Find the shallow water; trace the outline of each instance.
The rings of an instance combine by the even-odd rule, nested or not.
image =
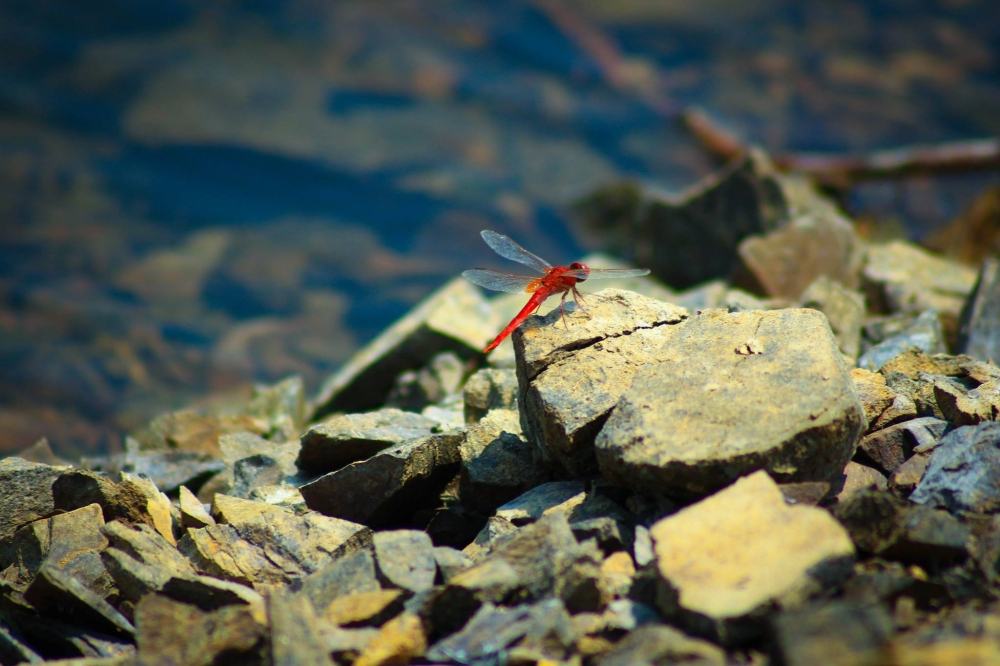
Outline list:
[[[700,105],[742,136],[771,150],[862,150],[913,143],[997,135],[1000,130],[1000,17],[988,1],[799,3],[784,1],[490,3],[484,2],[191,2],[7,2],[0,6],[0,278],[0,451],[17,450],[44,434],[66,455],[117,448],[124,432],[159,412],[205,395],[300,373],[312,387],[361,344],[439,284],[469,265],[496,264],[476,233],[487,226],[509,234],[552,261],[568,261],[586,250],[568,208],[579,196],[613,179],[636,178],[677,191],[713,168],[705,154],[667,115],[607,80],[597,62],[553,20],[552,5],[612,38],[638,73],[678,108]],[[847,202],[854,212],[901,225],[917,238],[958,214],[995,175],[868,185],[854,191]]]

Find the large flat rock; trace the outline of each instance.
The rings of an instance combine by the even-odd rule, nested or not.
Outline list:
[[[575,475],[596,470],[593,449],[593,439],[607,415],[630,385],[634,375],[640,368],[654,360],[667,337],[666,330],[685,319],[687,309],[627,291],[608,289],[587,297],[587,312],[575,311],[567,315],[565,325],[561,322],[558,308],[545,317],[531,320],[515,332],[514,339],[519,386],[522,424],[526,436],[548,457]]]
[[[729,313],[721,310],[705,311],[675,328],[655,361],[638,370],[629,389],[623,395],[596,438],[596,455],[602,474],[614,483],[658,494],[703,495],[722,487],[744,474],[764,468],[783,481],[827,481],[839,474],[853,453],[864,424],[864,415],[847,367],[824,316],[813,309]]]
[[[658,576],[661,584],[657,602],[667,615],[679,614],[696,629],[726,640],[731,639],[734,625],[775,603],[794,605],[820,585],[850,574],[854,550],[850,537],[828,512],[812,507],[787,505],[778,486],[764,471],[741,479],[729,487],[654,524],[650,530],[654,543]]]

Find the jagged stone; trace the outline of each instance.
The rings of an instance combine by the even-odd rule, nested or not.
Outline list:
[[[73,511],[34,521],[18,530],[10,539],[0,545],[0,570],[13,566],[3,575],[8,581],[15,582],[21,590],[32,580],[45,564],[62,570],[100,596],[111,595],[114,585],[101,562],[100,552],[109,544],[102,532],[104,521],[100,506],[93,504]]]
[[[656,494],[702,495],[726,485],[740,475],[763,467],[784,481],[827,481],[837,476],[852,455],[863,426],[864,415],[848,371],[823,315],[807,309],[734,313],[706,311],[675,327],[655,362],[640,370],[598,434],[595,445],[602,476],[628,488]]]
[[[429,536],[425,532],[414,530],[394,530],[374,533],[373,546],[378,574],[381,580],[390,586],[405,590],[411,593],[417,593],[428,590],[433,586],[437,568],[434,552],[434,547]]]
[[[456,472],[460,458],[458,450],[462,435],[459,430],[408,442],[380,452],[365,460],[356,462],[324,475],[300,488],[303,497],[310,508],[327,515],[363,523],[373,527],[381,526],[390,521],[400,522],[423,505],[433,501]]]
[[[983,513],[1000,512],[1000,422],[985,422],[975,426],[965,426],[955,429],[944,437],[933,451],[925,474],[910,498],[913,502],[945,508],[951,511],[973,511]]]
[[[521,394],[518,398],[525,436],[549,457],[574,475],[595,471],[593,439],[610,411],[629,387],[637,370],[659,356],[667,332],[688,315],[683,308],[647,298],[633,292],[606,289],[589,297],[588,314],[573,312],[567,314],[568,326],[557,325],[561,315],[558,308],[544,318],[531,319],[514,332],[513,339],[518,361],[517,369]]]
[[[266,663],[264,654],[265,630],[246,606],[227,606],[211,612],[205,612],[192,605],[179,602],[158,594],[149,594],[140,600],[135,609],[138,663],[160,666],[183,664],[194,666],[206,666],[226,659],[249,665]]]
[[[512,369],[506,368],[482,368],[468,378],[463,389],[464,418],[467,423],[474,423],[494,409],[517,410],[517,395],[518,389],[516,372]]]
[[[422,655],[427,648],[427,638],[420,618],[410,613],[404,613],[383,624],[378,633],[364,649],[355,662],[355,666],[390,666],[409,663],[414,658]]]
[[[383,404],[395,380],[403,371],[421,367],[440,352],[451,351],[464,359],[472,357],[491,339],[501,322],[476,288],[462,278],[457,278],[444,286],[384,331],[374,340],[356,354],[323,384],[312,411],[311,420],[316,420],[335,412],[356,412],[375,408]]]
[[[934,397],[945,419],[953,425],[973,425],[985,421],[996,421],[1000,416],[1000,380],[988,381],[970,389],[956,382],[938,378],[933,385]]]
[[[897,392],[906,395],[913,400],[919,415],[947,419],[937,399],[935,387],[944,382],[964,392],[1000,381],[1000,368],[965,356],[952,356],[940,354],[931,356],[917,350],[911,350],[900,354],[886,363],[880,371],[886,378],[887,384]]]
[[[851,371],[851,376],[864,411],[866,421],[868,425],[866,432],[869,433],[889,426],[898,421],[917,417],[916,404],[907,396],[898,394],[887,385],[885,377],[881,374],[861,368],[856,368]]]
[[[377,591],[381,588],[377,577],[374,558],[368,550],[359,550],[330,561],[317,571],[304,578],[302,582],[302,592],[308,596],[315,609],[321,612],[339,597],[353,593]]]
[[[215,524],[215,520],[211,516],[200,501],[187,487],[182,485],[179,490],[179,495],[178,506],[181,518],[181,526],[184,528],[198,528]]]
[[[297,462],[299,468],[310,474],[322,474],[339,469],[355,461],[367,459],[379,452],[410,441],[427,438],[439,428],[435,421],[418,414],[394,408],[386,408],[374,412],[336,415],[310,427],[302,436],[300,453]]]
[[[121,474],[122,480],[120,485],[137,489],[145,498],[145,511],[148,522],[169,542],[175,545],[176,541],[174,534],[174,508],[167,496],[163,493],[148,479],[123,472]]]
[[[320,666],[324,664],[332,664],[327,647],[322,638],[321,626],[317,619],[314,609],[307,598],[293,594],[285,590],[274,590],[267,596],[267,617],[270,628],[270,662],[276,666],[290,666],[300,664]]]
[[[539,485],[501,506],[496,509],[495,516],[509,521],[515,525],[532,522],[550,513],[568,513],[585,502],[586,496],[585,485],[580,481],[553,481]]]
[[[100,631],[127,636],[133,635],[134,628],[131,622],[100,596],[53,562],[46,562],[41,567],[24,593],[24,598],[38,611],[91,627]]]
[[[461,552],[474,561],[479,559],[486,554],[497,544],[516,532],[517,528],[511,521],[499,516],[492,516],[487,519],[486,523],[473,540]]]
[[[849,536],[827,512],[811,507],[786,505],[777,486],[765,472],[757,472],[708,498],[659,521],[650,529],[655,544],[656,564],[661,586],[657,595],[657,603],[667,616],[674,616],[725,641],[737,641],[753,630],[746,623],[774,603],[795,604],[819,585],[846,577],[854,551]]]
[[[460,493],[463,503],[474,509],[489,514],[498,506],[548,478],[535,447],[520,437],[521,429],[518,412],[510,410],[495,409],[467,428],[459,450],[462,459]]]
[[[936,311],[928,310],[913,318],[909,325],[867,349],[858,360],[859,367],[875,371],[880,369],[891,359],[906,351],[917,350],[927,354],[938,354],[947,352],[947,346],[940,318]]]
[[[350,593],[334,598],[322,612],[324,619],[339,626],[350,628],[360,626],[379,626],[403,610],[403,591],[399,589],[385,589]]]
[[[65,472],[64,468],[29,462],[17,457],[9,457],[0,460],[0,541],[5,541],[19,528],[35,520],[51,515],[55,508],[52,490],[53,483]]]
[[[931,454],[929,453],[916,453],[908,459],[893,472],[889,479],[889,483],[891,487],[905,493],[909,493],[913,491],[922,479],[930,462]]]
[[[932,417],[921,417],[898,423],[872,433],[863,438],[859,445],[859,455],[862,454],[886,474],[891,474],[911,456],[918,446],[926,450],[934,447],[949,425],[946,421]]]
[[[213,459],[219,459],[221,451],[219,445],[220,437],[225,434],[240,432],[249,432],[260,435],[268,433],[270,425],[266,419],[244,414],[226,414],[222,415],[202,414],[192,410],[182,410],[161,415],[152,421],[148,426],[132,435],[143,450],[179,450],[205,454]]]

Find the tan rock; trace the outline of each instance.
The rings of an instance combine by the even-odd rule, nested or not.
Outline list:
[[[185,528],[191,527],[196,528],[204,527],[210,525],[215,524],[215,520],[211,516],[206,510],[201,502],[187,487],[182,485],[179,490],[179,500],[178,504],[181,516],[181,525]]]
[[[159,491],[155,485],[149,479],[122,472],[123,482],[129,484],[140,491],[146,498],[145,507],[151,526],[171,544],[176,546],[176,541],[173,530],[174,522],[172,504],[165,494]]]
[[[654,540],[658,575],[668,588],[676,591],[679,607],[717,622],[723,622],[749,615],[773,603],[794,604],[816,586],[820,577],[849,573],[854,549],[848,534],[827,511],[811,507],[786,505],[778,487],[764,471],[739,480],[731,486],[654,524],[650,531]],[[662,594],[660,602],[664,612],[673,612]]]
[[[427,638],[420,618],[410,613],[405,613],[384,624],[379,633],[364,650],[355,662],[355,666],[402,666],[424,653],[427,647]]]
[[[350,593],[336,598],[324,609],[322,614],[325,619],[337,625],[347,627],[357,625],[380,624],[377,619],[384,618],[386,613],[392,609],[401,610],[401,605],[397,604],[401,599],[403,592],[398,589],[383,589]]]
[[[617,597],[625,597],[632,583],[636,573],[635,565],[630,554],[624,551],[616,551],[604,559],[600,569],[603,585],[611,594]]]

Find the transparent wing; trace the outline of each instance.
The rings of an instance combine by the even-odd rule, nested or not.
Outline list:
[[[651,271],[648,269],[590,269],[589,273],[584,270],[569,270],[565,273],[581,279],[618,279],[647,276]]]
[[[483,269],[471,269],[463,271],[462,276],[474,284],[487,289],[511,293],[525,292],[527,286],[537,278]]]
[[[481,235],[486,244],[500,256],[527,266],[538,272],[543,274],[552,268],[551,264],[525,249],[508,237],[491,230],[482,230]]]

